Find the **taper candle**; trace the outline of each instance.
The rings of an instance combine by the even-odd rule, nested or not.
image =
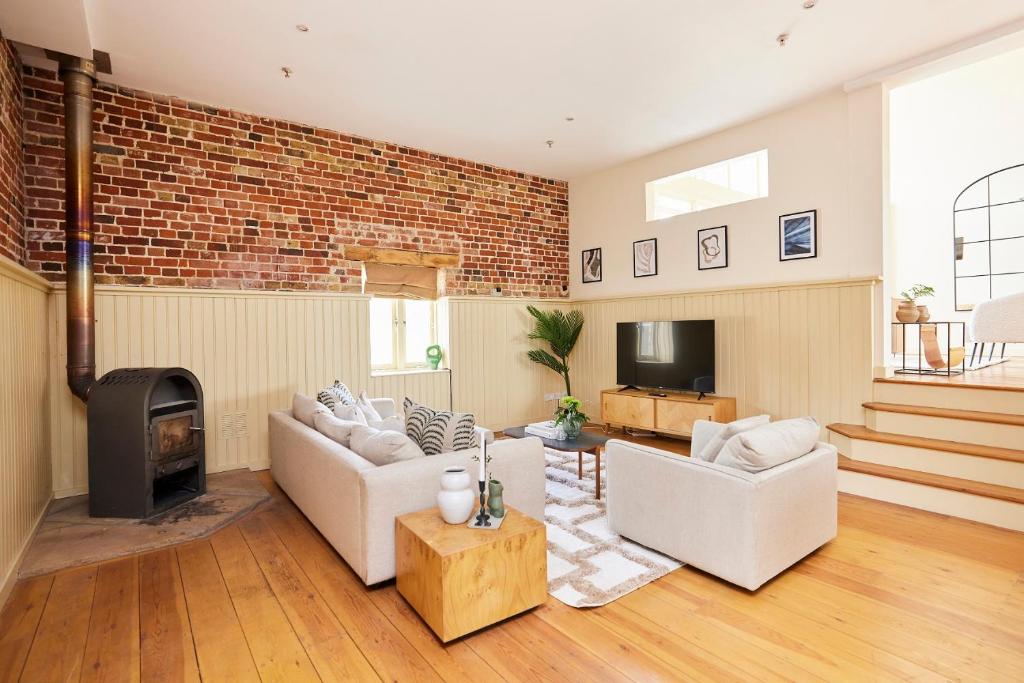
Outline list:
[[[481,437],[479,460],[479,473],[478,482],[486,482],[486,440]]]

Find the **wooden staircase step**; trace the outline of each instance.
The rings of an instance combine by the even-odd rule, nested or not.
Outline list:
[[[1020,450],[907,435],[876,431],[865,426],[841,423],[834,423],[827,426],[828,429],[851,439],[904,446],[1015,462],[1024,464],[1024,450]]]
[[[906,469],[851,459],[840,453],[837,466],[842,470],[953,491],[1020,504],[1024,504],[1024,489],[1002,486],[953,477]]]
[[[934,407],[878,402],[867,402],[862,404],[864,408],[876,411],[914,415],[1000,424],[1024,427],[1024,415]]]
[[[1013,364],[1005,374],[998,374],[986,375],[980,372],[969,372],[964,374],[947,377],[943,375],[896,375],[889,377],[874,378],[874,383],[927,385],[953,389],[1002,391],[1009,392],[1024,392],[1024,372],[1019,365]]]

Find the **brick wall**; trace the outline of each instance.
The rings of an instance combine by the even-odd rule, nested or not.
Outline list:
[[[331,131],[101,84],[95,89],[95,182],[96,282],[134,285],[359,291],[361,265],[344,259],[344,246],[353,244],[461,254],[461,267],[445,271],[446,294],[484,294],[497,284],[509,295],[558,296],[568,280],[568,208],[566,183]],[[63,280],[63,124],[60,83],[52,71],[24,68],[25,175],[28,266],[52,280]]]
[[[0,255],[23,264],[25,255],[24,224],[23,158],[21,143],[23,118],[21,89],[22,85],[21,63],[10,44],[0,36]]]

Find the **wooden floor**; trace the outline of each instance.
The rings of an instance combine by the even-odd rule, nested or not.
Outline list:
[[[274,497],[266,506],[207,540],[19,582],[0,616],[0,681],[75,681],[372,680],[579,681],[583,680],[822,681],[895,679],[1003,681],[1024,680],[1024,535],[851,496],[840,496],[840,537],[754,594],[685,567],[604,607],[580,611],[553,600],[532,611],[444,647],[403,602],[392,582],[369,591],[272,482],[263,476]]]
[[[966,387],[1024,392],[1024,358],[1012,358],[1006,362],[972,371],[968,371],[961,374],[947,376],[940,374],[897,374],[890,377],[875,379],[879,382],[899,382],[935,385],[952,385]]]

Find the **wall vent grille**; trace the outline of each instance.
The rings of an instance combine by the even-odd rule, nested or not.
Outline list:
[[[222,440],[227,440],[245,438],[248,434],[248,420],[247,411],[240,411],[238,412],[225,413],[220,416],[218,423],[218,438]]]

